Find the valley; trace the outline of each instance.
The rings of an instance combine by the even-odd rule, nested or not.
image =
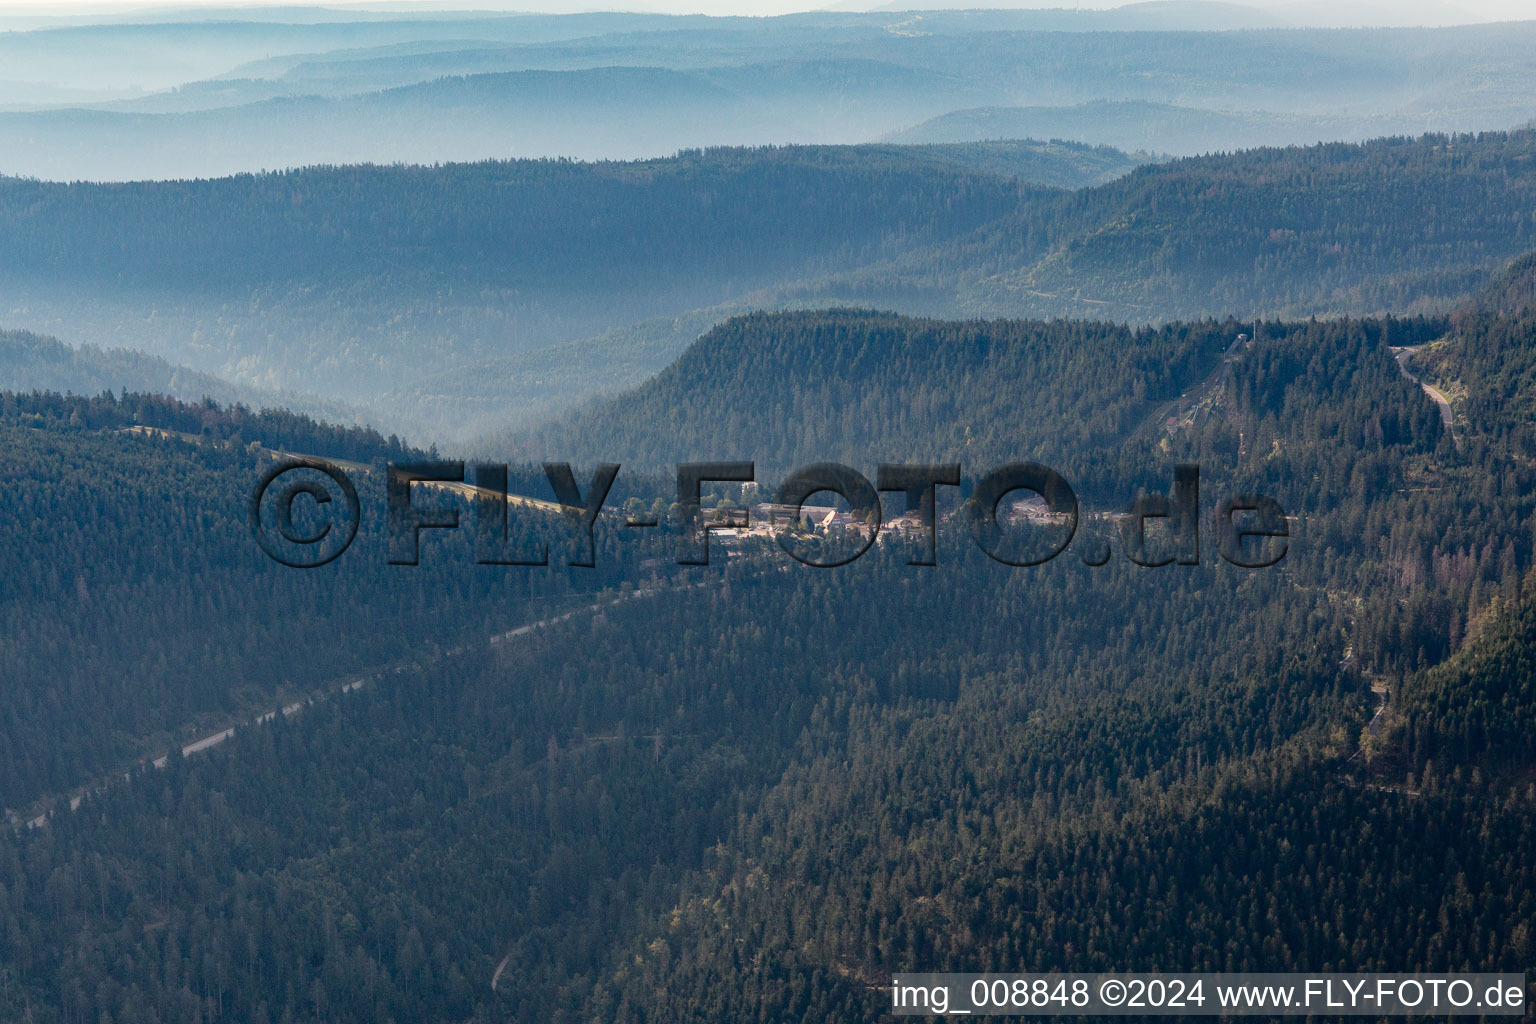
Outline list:
[[[1519,974],[1536,954],[1536,173],[1536,23],[1498,0],[1382,5],[1195,1],[1087,9],[761,9],[679,0],[639,13],[191,3],[153,9],[0,10],[0,808],[0,1020],[42,1024],[829,1024],[887,1017],[895,978],[921,974]],[[815,466],[850,490],[795,493]]]

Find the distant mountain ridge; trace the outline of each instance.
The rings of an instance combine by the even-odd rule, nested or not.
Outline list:
[[[1149,102],[1100,100],[1068,107],[989,107],[954,111],[888,135],[887,141],[905,143],[961,142],[1013,138],[1053,138],[1106,144],[1123,149],[1178,155],[1195,155],[1277,145],[1309,145],[1326,141],[1358,141],[1390,134],[1411,134],[1423,127],[1423,118],[1408,115],[1361,117],[1210,109]]]
[[[1201,20],[1185,8],[1156,6],[1104,12],[946,11],[800,15],[766,20],[605,16],[582,18],[425,18],[320,26],[178,24],[43,31],[0,41],[0,67],[43,82],[71,70],[83,81],[153,83],[159,91],[96,104],[90,113],[64,108],[0,113],[0,172],[64,180],[207,176],[324,163],[467,160],[521,156],[639,158],[707,144],[864,143],[939,117],[943,140],[976,138],[976,120],[998,121],[997,108],[1064,108],[1107,102],[1257,112],[1239,117],[1164,113],[1154,129],[1083,115],[1051,114],[1051,123],[979,129],[986,135],[1062,137],[1174,153],[1424,132],[1502,129],[1531,119],[1533,77],[1523,55],[1536,45],[1532,25],[1382,30],[1241,29],[1194,32]],[[164,50],[161,66],[139,68],[122,43],[146,53]],[[35,102],[40,85],[23,81],[14,104]],[[1183,135],[1161,150],[1145,139]],[[233,58],[272,55],[256,63]]]

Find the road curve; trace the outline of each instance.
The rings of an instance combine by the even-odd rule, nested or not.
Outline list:
[[[1459,451],[1461,447],[1461,442],[1454,429],[1452,408],[1448,399],[1439,389],[1421,380],[1407,369],[1405,361],[1423,346],[1392,347],[1398,369],[1408,380],[1419,385],[1424,392],[1438,407],[1442,421]]]

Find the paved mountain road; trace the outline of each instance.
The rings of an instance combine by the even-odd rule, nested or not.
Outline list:
[[[1462,443],[1454,430],[1452,406],[1444,393],[1437,388],[1421,380],[1407,369],[1406,361],[1423,346],[1391,347],[1400,372],[1409,380],[1419,385],[1425,393],[1438,407],[1442,421],[1459,451]]]

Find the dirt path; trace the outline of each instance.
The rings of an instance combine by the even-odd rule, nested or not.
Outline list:
[[[1390,697],[1390,691],[1383,681],[1374,681],[1371,687],[1372,691],[1378,698],[1379,703],[1376,712],[1366,725],[1365,734],[1374,739],[1379,736],[1382,720],[1388,708]],[[1363,744],[1345,763],[1346,767],[1354,763],[1363,756],[1364,752]]]
[[[491,990],[495,992],[501,976],[510,961],[511,954],[509,952],[500,962],[496,968],[491,981]]]

